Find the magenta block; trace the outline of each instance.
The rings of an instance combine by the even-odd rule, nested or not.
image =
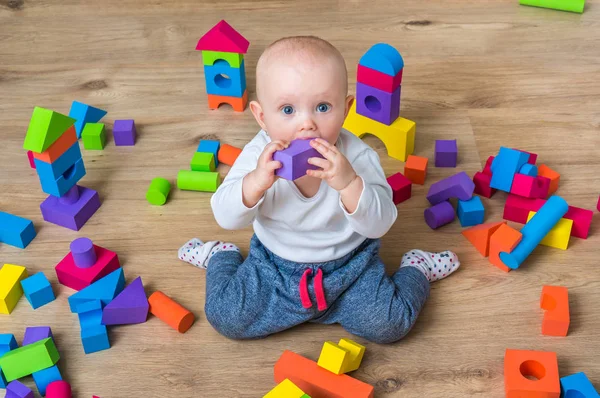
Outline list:
[[[97,262],[97,257],[94,246],[92,242],[89,238],[83,237],[82,238],[78,238],[72,241],[70,245],[70,250],[72,254],[75,265],[80,268],[88,268],[93,266]]]
[[[393,201],[396,205],[403,202],[411,197],[412,191],[412,182],[406,177],[402,173],[397,173],[387,178],[388,183],[392,189],[393,193]]]
[[[600,213],[600,195],[598,201],[597,205],[597,209]]]
[[[36,167],[34,159],[33,153],[30,149],[29,151],[28,149],[27,154],[29,162],[31,168],[36,169]]]
[[[401,85],[390,93],[362,83],[356,83],[356,112],[359,114],[387,125],[391,125],[399,116],[400,105]]]
[[[435,145],[435,167],[456,167],[458,154],[457,141],[455,140],[436,140]]]
[[[436,229],[453,221],[455,217],[455,212],[453,206],[447,201],[443,201],[429,208],[424,211],[424,217],[427,224],[431,229]]]
[[[46,398],[72,398],[72,393],[70,385],[67,381],[59,380],[51,383],[47,386],[46,393]]]
[[[316,149],[315,149],[310,146],[310,139],[298,139],[292,141],[286,150],[276,151],[273,156],[273,160],[282,162],[282,167],[276,170],[275,174],[287,180],[294,180],[305,175],[308,169],[316,170],[320,168],[307,162],[309,158],[314,157],[324,158]]]
[[[6,392],[6,398],[34,398],[33,392],[26,386],[19,381],[18,380],[14,380],[7,385]]]
[[[28,345],[47,338],[54,338],[50,327],[46,326],[39,326],[37,327],[27,327],[25,331],[24,338],[22,344],[22,346]]]
[[[134,120],[116,120],[113,127],[113,136],[115,145],[120,146],[131,146],[135,145],[136,135],[137,135]]]
[[[104,308],[102,315],[102,325],[112,325],[133,324],[146,322],[147,316],[149,309],[149,305],[142,282],[141,277],[138,277],[132,282],[116,297]]]
[[[97,210],[100,206],[100,200],[97,192],[91,189],[85,187],[79,186],[79,199],[74,203],[70,204],[61,202],[60,198],[50,195],[40,206],[44,220],[70,229],[78,231],[89,219]]]
[[[457,198],[460,200],[469,200],[473,195],[475,185],[465,172],[461,172],[431,185],[428,193],[427,198],[432,205],[434,205],[452,198]]]

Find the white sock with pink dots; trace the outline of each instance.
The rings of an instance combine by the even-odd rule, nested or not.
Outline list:
[[[456,254],[450,251],[446,251],[438,253],[432,253],[416,249],[414,249],[403,255],[400,267],[411,266],[420,270],[427,278],[431,282],[437,281],[446,277],[455,271],[460,267],[460,262]]]
[[[240,252],[239,248],[235,245],[231,243],[226,243],[219,241],[210,241],[205,243],[195,237],[184,244],[178,251],[178,255],[179,259],[200,268],[206,269],[210,258],[219,251],[235,251]]]

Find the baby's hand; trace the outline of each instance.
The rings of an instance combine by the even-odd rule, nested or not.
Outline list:
[[[282,167],[281,162],[272,160],[274,152],[287,148],[290,143],[280,140],[276,140],[266,145],[257,162],[257,167],[244,178],[242,190],[244,204],[248,207],[253,207],[260,199],[263,195],[280,177],[275,174],[275,170]]]
[[[308,159],[308,163],[319,167],[323,170],[307,170],[307,175],[323,179],[327,184],[338,192],[349,186],[351,182],[357,178],[357,174],[348,160],[335,146],[320,138],[317,138],[311,141],[311,146],[317,150],[325,159],[314,157]]]

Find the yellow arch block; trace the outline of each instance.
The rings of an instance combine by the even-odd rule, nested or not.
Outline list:
[[[20,281],[28,277],[26,268],[21,266],[10,264],[5,264],[0,270],[0,314],[10,314],[23,294],[23,290]]]

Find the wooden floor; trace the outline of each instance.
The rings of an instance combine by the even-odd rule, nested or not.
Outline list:
[[[246,253],[252,230],[225,231],[215,223],[209,204],[210,194],[173,190],[166,206],[153,207],[144,200],[150,179],[161,175],[174,183],[178,169],[187,169],[200,138],[214,138],[242,148],[258,130],[249,110],[239,115],[226,106],[212,112],[207,107],[201,56],[194,49],[199,37],[221,19],[226,19],[252,43],[245,59],[250,97],[255,98],[255,64],[262,50],[272,41],[286,35],[316,34],[340,48],[348,64],[351,91],[355,88],[356,65],[361,55],[375,42],[388,42],[400,50],[405,60],[401,115],[417,122],[416,154],[433,159],[434,139],[458,138],[459,164],[455,170],[430,168],[426,186],[413,186],[412,199],[400,205],[398,221],[383,239],[381,254],[390,272],[396,269],[403,253],[412,248],[456,250],[462,261],[460,272],[433,286],[430,299],[412,332],[404,340],[392,345],[367,344],[367,354],[355,377],[375,386],[377,397],[504,397],[503,356],[507,348],[557,351],[561,376],[584,370],[600,390],[600,217],[596,211],[589,240],[573,239],[568,251],[539,247],[518,271],[506,274],[489,265],[461,235],[458,222],[433,232],[424,224],[425,194],[431,183],[462,170],[472,175],[501,145],[529,150],[562,174],[559,192],[571,205],[594,209],[600,192],[600,2],[590,0],[583,15],[521,6],[517,0],[487,1],[278,1],[108,0],[96,1],[0,0],[0,209],[34,220],[38,235],[25,251],[0,244],[0,262],[25,265],[31,274],[42,270],[52,280],[58,299],[34,312],[23,297],[11,316],[0,316],[0,333],[14,333],[20,343],[26,326],[51,325],[61,356],[59,365],[65,379],[72,383],[75,397],[260,397],[274,386],[273,365],[286,348],[316,360],[323,342],[351,336],[338,326],[305,325],[260,341],[240,342],[227,340],[212,329],[203,315],[205,273],[176,259],[177,248],[191,237],[232,241]],[[87,174],[80,184],[99,191],[103,205],[81,231],[76,232],[43,222],[38,205],[45,198],[35,171],[29,168],[22,144],[32,110],[37,104],[67,114],[74,99],[105,109],[109,131],[115,119],[134,118],[140,133],[135,147],[116,147],[111,138],[104,151],[83,151]],[[83,355],[77,317],[69,312],[67,298],[74,291],[59,285],[53,267],[67,253],[70,241],[82,235],[119,254],[128,282],[141,275],[149,293],[162,289],[196,314],[197,322],[186,334],[179,334],[152,316],[146,324],[110,328],[111,350]],[[569,287],[572,322],[568,338],[542,337],[539,298],[544,283]],[[403,170],[403,163],[388,157],[381,141],[369,136],[364,140],[378,151],[387,175]],[[491,200],[484,199],[488,221],[500,220],[505,194],[499,193]]]

